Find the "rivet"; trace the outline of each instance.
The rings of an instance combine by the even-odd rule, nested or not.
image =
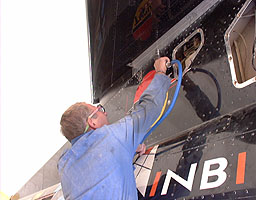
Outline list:
[[[202,194],[201,199],[204,199],[204,196]]]

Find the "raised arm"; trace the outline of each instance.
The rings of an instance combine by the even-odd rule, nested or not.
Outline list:
[[[144,91],[139,100],[135,105],[131,113],[125,117],[114,124],[109,126],[112,130],[118,140],[126,146],[128,150],[134,153],[138,145],[142,142],[143,138],[146,134],[150,128],[152,124],[156,121],[160,114],[165,100],[167,91],[170,86],[170,81],[169,77],[165,75],[166,71],[166,62],[170,62],[169,57],[161,57],[155,61],[154,66],[157,73],[152,81],[146,90]]]

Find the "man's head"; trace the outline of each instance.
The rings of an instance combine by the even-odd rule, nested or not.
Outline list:
[[[92,129],[96,129],[108,124],[107,116],[106,112],[101,108],[103,107],[96,107],[92,105],[84,103],[85,102],[81,102],[73,105],[68,108],[63,114],[61,118],[60,125],[61,123],[61,131],[66,138],[71,142],[71,140],[84,133]]]

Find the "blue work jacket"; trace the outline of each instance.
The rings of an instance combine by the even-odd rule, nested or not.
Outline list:
[[[136,186],[132,163],[134,155],[138,146],[142,141],[145,135],[160,114],[165,101],[166,93],[170,85],[170,80],[166,75],[160,74],[156,74],[150,85],[143,93],[140,99],[135,105],[131,113],[115,123],[110,125],[105,125],[102,127],[79,136],[72,141],[72,147],[65,152],[61,157],[58,164],[58,168],[60,176],[63,193],[66,200],[134,200],[138,199]]]

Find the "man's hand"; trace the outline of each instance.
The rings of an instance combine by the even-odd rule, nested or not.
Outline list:
[[[162,57],[158,59],[157,59],[154,64],[155,70],[157,73],[161,73],[166,74],[167,66],[166,68],[166,63],[171,61],[170,60],[168,57]]]
[[[146,146],[143,142],[142,144],[138,144],[140,145],[138,146],[136,152],[139,153],[140,156],[144,154],[146,151]]]

